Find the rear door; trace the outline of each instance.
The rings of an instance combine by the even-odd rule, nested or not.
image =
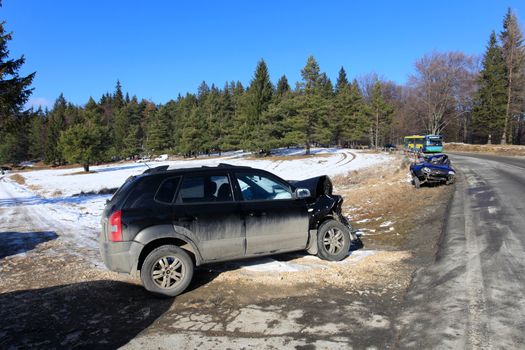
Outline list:
[[[292,189],[287,183],[277,177],[267,173],[250,170],[235,173],[237,189],[242,197],[241,210],[245,220],[246,234],[246,256],[305,249],[307,244],[308,234],[308,220],[307,209],[305,200],[293,198]]]
[[[223,260],[243,257],[245,252],[245,239],[243,223],[241,218],[239,202],[234,200],[231,180],[228,172],[203,172],[198,174],[184,175],[178,192],[174,208],[174,225],[189,230],[205,261]]]

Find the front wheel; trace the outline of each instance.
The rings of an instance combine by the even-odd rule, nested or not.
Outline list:
[[[420,188],[421,184],[421,182],[417,176],[413,176],[413,182],[416,189]]]
[[[348,256],[350,245],[350,234],[348,228],[341,223],[335,220],[329,220],[321,225],[318,230],[317,240],[318,246],[318,256],[324,260],[335,261],[339,261]]]
[[[189,285],[192,279],[194,267],[191,259],[187,253],[182,249],[173,245],[165,245],[157,248],[150,252],[144,261],[141,271],[141,279],[144,286],[148,291],[166,296],[173,297],[183,292]]]

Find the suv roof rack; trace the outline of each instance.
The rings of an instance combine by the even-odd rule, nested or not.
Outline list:
[[[162,165],[164,166],[153,167],[155,168],[150,168],[144,171],[143,174],[147,174],[160,172],[165,171],[169,168],[169,165]]]
[[[216,167],[226,167],[243,168],[249,168],[251,167],[245,166],[233,165],[225,163],[221,163]]]

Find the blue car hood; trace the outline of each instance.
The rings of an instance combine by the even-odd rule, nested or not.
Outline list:
[[[425,162],[421,163],[420,163],[412,165],[413,168],[416,169],[420,169],[424,167],[427,167],[431,169],[445,171],[455,171],[451,166],[445,165],[438,165]]]

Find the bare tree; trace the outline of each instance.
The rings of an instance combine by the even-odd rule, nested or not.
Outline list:
[[[469,111],[475,87],[475,79],[477,72],[476,60],[472,57],[460,52],[449,52],[443,53],[433,52],[418,60],[415,65],[416,73],[408,78],[409,96],[408,101],[412,101],[409,107],[413,116],[420,119],[426,132],[433,134],[441,134],[446,126],[452,121],[456,121]]]
[[[514,116],[521,117],[524,111],[523,104],[523,85],[525,81],[525,72],[524,68],[525,62],[525,48],[523,45],[523,36],[517,19],[513,12],[509,9],[504,19],[503,30],[500,35],[503,55],[505,62],[506,70],[507,100],[504,127],[501,144],[506,144],[508,135],[511,135],[509,121]]]

